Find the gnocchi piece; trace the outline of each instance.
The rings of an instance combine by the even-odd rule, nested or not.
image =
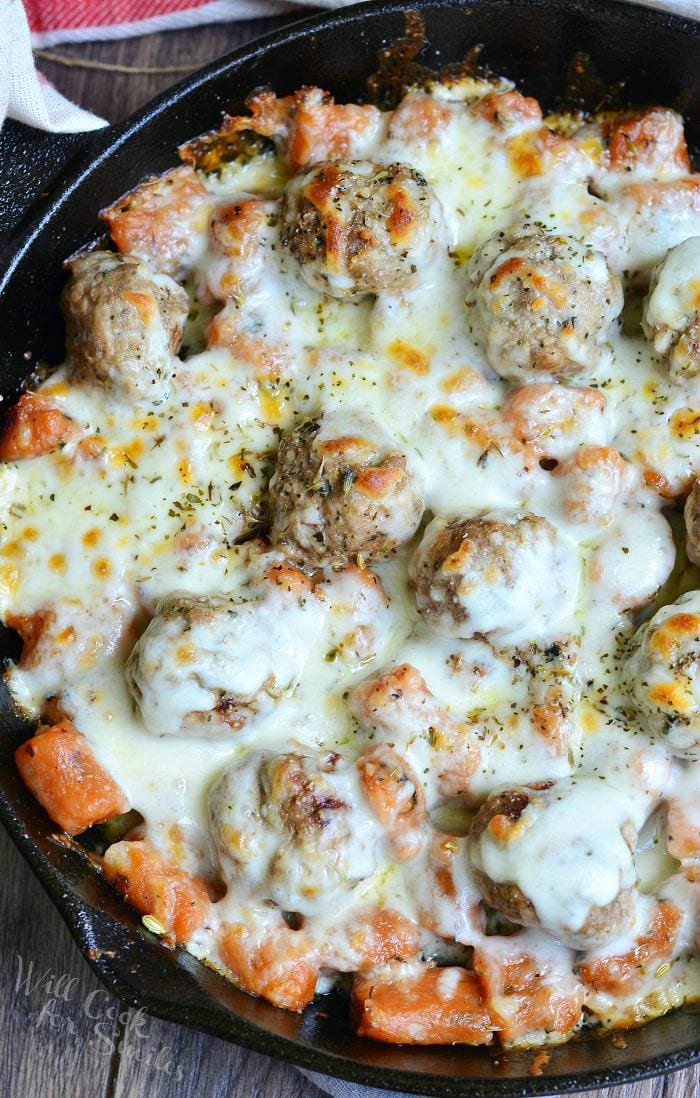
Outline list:
[[[700,769],[695,762],[689,761],[684,763],[677,762],[675,778],[671,789],[667,796],[666,838],[669,855],[681,861],[700,860]]]
[[[432,96],[416,89],[408,92],[390,115],[387,136],[392,145],[404,148],[408,145],[428,146],[433,145],[443,139],[454,116],[454,106],[450,103],[438,101]]]
[[[606,422],[606,400],[599,390],[554,383],[538,382],[515,389],[509,396],[503,408],[502,415],[517,440],[526,444],[545,461],[556,462],[572,457],[582,444],[602,445],[607,437]]]
[[[627,281],[631,286],[646,291],[649,285],[651,272],[654,267],[663,263],[669,249],[700,233],[700,175],[684,175],[673,178],[650,179],[640,182],[629,182],[620,186],[621,179],[613,177],[615,186],[610,193],[609,204],[626,228],[632,260]]]
[[[542,110],[536,99],[526,96],[514,89],[509,89],[490,92],[477,100],[472,109],[475,115],[486,120],[497,129],[499,133],[504,131],[510,134],[524,130],[539,129],[542,123]]]
[[[609,526],[592,530],[597,544],[593,558],[589,563],[589,576],[598,586],[598,597],[601,601],[608,598],[623,611],[639,610],[651,602],[673,571],[676,553],[671,527],[649,489],[636,486],[634,491],[622,499],[613,520]],[[631,484],[636,483],[631,476]]]
[[[558,1043],[565,1041],[581,1018],[585,989],[573,972],[573,956],[570,950],[540,935],[529,932],[502,938],[495,936],[486,937],[474,951],[473,966],[482,983],[488,1011],[504,1045],[511,1047]]]
[[[554,474],[562,485],[564,512],[572,523],[598,527],[610,526],[618,513],[620,502],[633,476],[632,470],[619,452],[613,448],[602,446],[584,446],[554,469]]]
[[[268,925],[253,927],[243,923],[235,923],[225,926],[219,941],[219,949],[223,961],[241,987],[248,992],[262,997],[276,1006],[290,1011],[301,1012],[314,997],[320,966],[317,950],[304,930],[293,930],[278,916]]]
[[[125,794],[98,761],[87,739],[66,719],[57,724],[44,729],[20,746],[14,755],[17,768],[24,782],[53,821],[67,833],[73,835],[79,834],[95,824],[128,811],[130,806]]]
[[[278,202],[254,198],[241,198],[218,206],[212,215],[209,235],[210,253],[206,265],[197,282],[200,298],[206,300],[210,297],[218,301],[241,300],[249,293],[258,289],[266,260],[270,253],[274,237],[274,228],[278,214]]]
[[[620,954],[606,954],[595,956],[582,962],[579,970],[582,981],[592,992],[618,996],[628,995],[642,984],[648,972],[654,972],[657,966],[673,956],[683,918],[682,913],[669,899],[663,899],[652,904],[652,916],[647,926],[637,934],[630,949]]]
[[[671,782],[674,763],[673,758],[662,742],[635,735],[631,740],[629,730],[622,726],[615,727],[613,723],[608,724],[606,719],[608,734],[603,737],[595,734],[585,740],[581,773],[609,782],[619,792],[627,797],[633,822],[640,832],[647,819],[660,804]]]
[[[144,840],[126,840],[112,845],[106,851],[103,860],[103,867],[106,877],[134,908],[143,914],[152,916],[162,928],[167,939],[176,944],[186,943],[203,924],[209,912],[210,900],[204,881],[190,876],[177,866],[164,861],[151,842]]]
[[[481,893],[478,889],[466,850],[467,839],[436,827],[431,834],[423,857],[410,864],[415,874],[414,882],[415,893],[418,898],[421,925],[431,932],[448,940],[452,938],[463,945],[472,946],[483,940],[485,921]],[[445,827],[441,820],[440,828]]]
[[[327,940],[321,944],[321,953],[325,965],[339,972],[367,973],[395,962],[408,962],[420,955],[420,938],[417,925],[409,918],[390,908],[377,907],[355,909],[341,938],[331,930]]]
[[[657,352],[665,358],[670,375],[677,382],[694,381],[700,374],[700,236],[693,236],[670,249],[665,258],[652,271],[649,289],[644,305],[642,324],[645,336],[652,342]]]
[[[8,625],[18,633],[23,643],[19,663],[10,669],[9,678],[28,709],[49,698],[61,705],[66,715],[71,716],[70,705],[66,700],[79,683],[87,681],[97,668],[104,669],[125,641],[129,641],[129,607],[126,599],[96,598],[89,603],[79,598],[62,597],[28,614],[9,614],[6,619]]]
[[[180,147],[179,152],[182,159],[196,165],[206,171],[219,169],[226,160],[227,146],[234,150],[241,137],[245,137],[250,145],[250,134],[265,138],[272,138],[285,163],[292,172],[320,162],[364,155],[380,134],[384,124],[384,114],[372,105],[350,103],[338,104],[329,93],[320,88],[306,86],[285,97],[278,97],[269,89],[260,90],[248,98],[246,104],[251,114],[242,116],[226,116],[218,129],[205,134]]]
[[[689,591],[672,604],[663,607],[637,631],[626,667],[626,679],[633,700],[652,733],[662,738],[670,751],[681,757],[700,758],[700,591]]]
[[[121,253],[141,259],[158,272],[176,279],[184,278],[205,253],[208,223],[212,206],[212,199],[196,173],[189,165],[184,165],[158,176],[147,179],[100,213],[100,217],[106,222],[112,239]]]
[[[616,171],[627,173],[641,167],[648,170],[655,178],[659,172],[688,172],[691,166],[685,137],[682,118],[677,112],[663,107],[654,107],[647,111],[616,119],[604,125],[611,168]]]
[[[590,160],[590,177],[596,192],[611,198],[622,182],[629,183],[631,177],[637,185],[649,181],[664,180],[687,174],[691,169],[681,116],[674,111],[660,106],[641,112],[631,112],[581,126],[573,136],[574,142]]]
[[[358,761],[361,783],[368,801],[375,815],[387,832],[393,850],[399,860],[414,858],[421,852],[426,840],[425,824],[427,819],[424,791],[417,777],[398,753],[383,744],[364,753]]]
[[[392,809],[391,819],[398,823],[394,813],[408,808],[406,822],[413,825],[421,815],[420,803],[422,796],[415,783],[415,774],[428,775],[428,779],[422,778],[429,807],[451,797],[462,795],[468,790],[470,779],[479,762],[479,749],[466,726],[454,720],[431,693],[418,671],[408,663],[381,672],[357,686],[349,700],[350,711],[360,721],[374,730],[386,746],[401,750],[401,768],[408,762],[411,769],[404,773],[407,784],[404,795],[413,787],[410,801],[415,797],[415,804],[405,803],[401,797]]]
[[[72,441],[82,433],[78,424],[64,413],[54,404],[39,393],[25,392],[11,408],[5,420],[0,440],[0,461],[18,461],[51,453]]]
[[[406,972],[395,970],[379,977],[359,978],[353,988],[352,1000],[358,1035],[389,1043],[421,1045],[447,1044],[482,1045],[490,1044],[493,1036],[491,1020],[485,1006],[478,980],[474,974],[457,967],[435,968],[425,966]]]

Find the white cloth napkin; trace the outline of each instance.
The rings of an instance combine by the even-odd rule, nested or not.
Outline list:
[[[93,130],[107,124],[104,120],[70,102],[56,91],[37,71],[34,64],[29,29],[21,0],[0,0],[0,126],[8,116],[40,129],[52,132],[72,132]]]
[[[96,37],[94,30],[53,33],[31,37],[21,0],[0,0],[0,127],[7,116],[51,132],[76,132],[97,129],[106,124],[105,120],[71,103],[46,81],[35,69],[32,47],[64,41],[83,41]],[[190,26],[200,23],[276,15],[303,6],[332,8],[346,6],[354,0],[294,0],[293,6],[278,0],[212,0],[212,2],[190,12],[180,12],[145,23],[119,25],[98,37],[119,37],[158,30]],[[318,1088],[334,1098],[402,1098],[394,1092],[361,1086],[300,1069],[303,1075]],[[637,0],[647,6],[668,10],[700,21],[700,0]]]

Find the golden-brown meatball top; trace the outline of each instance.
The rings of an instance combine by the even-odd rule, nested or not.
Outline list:
[[[360,555],[367,560],[387,557],[414,534],[424,512],[414,473],[409,468],[406,457],[377,423],[367,413],[340,411],[326,413],[306,421],[281,440],[276,468],[270,484],[271,541],[294,560],[317,565],[334,562],[346,562]]]
[[[439,204],[429,184],[417,170],[404,164],[380,165],[364,161],[339,161],[317,165],[305,174],[293,178],[287,187],[283,205],[283,241],[300,263],[304,278],[316,289],[338,298],[355,297],[403,288],[414,282],[417,269],[431,257],[439,241],[441,214]]]
[[[576,239],[561,235],[549,235],[538,228],[516,227],[493,235],[473,256],[470,267],[467,303],[470,321],[483,343],[489,365],[501,376],[522,382],[544,376],[571,377],[593,370],[602,356],[611,324],[622,310],[623,294],[619,280],[610,270],[603,254]]]

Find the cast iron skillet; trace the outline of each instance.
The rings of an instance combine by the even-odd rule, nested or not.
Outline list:
[[[527,1074],[534,1054],[450,1048],[399,1048],[358,1039],[348,1026],[346,1002],[340,993],[318,1001],[297,1017],[244,994],[182,952],[167,953],[144,930],[138,918],[75,851],[51,838],[52,826],[19,781],[12,760],[13,748],[29,733],[0,686],[0,818],[56,904],[93,970],[118,997],[155,1014],[306,1067],[370,1085],[430,1095],[516,1096],[553,1094],[626,1082],[690,1065],[699,1060],[700,1014],[690,1008],[626,1034],[626,1048],[615,1049],[607,1038],[575,1042],[553,1050],[540,1075]],[[375,70],[377,49],[403,34],[405,0],[387,0],[298,22],[235,52],[182,82],[124,123],[89,136],[49,137],[9,123],[0,137],[0,228],[14,232],[0,256],[0,391],[7,402],[40,361],[60,361],[63,333],[58,308],[63,258],[103,235],[96,211],[147,175],[174,165],[176,144],[216,125],[224,108],[239,111],[252,88],[268,84],[281,94],[312,82],[330,90],[340,99],[362,96],[366,75]],[[412,0],[424,17],[429,45],[421,59],[433,66],[460,60],[475,43],[484,43],[483,57],[493,70],[510,76],[549,107],[563,95],[566,67],[576,50],[590,53],[603,81],[611,85],[624,78],[629,103],[681,104],[694,145],[700,136],[700,24],[614,0],[488,0],[458,3],[454,0]],[[0,656],[16,655],[16,638],[8,632],[0,639]]]

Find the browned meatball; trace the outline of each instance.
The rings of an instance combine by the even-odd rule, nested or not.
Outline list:
[[[268,714],[284,694],[297,683],[303,671],[309,646],[307,638],[318,630],[317,600],[310,597],[299,602],[283,584],[272,583],[264,593],[247,601],[214,595],[192,595],[177,591],[157,602],[155,615],[135,645],[126,665],[126,679],[147,730],[157,735],[216,737],[241,731],[259,715]]]
[[[365,161],[340,161],[317,165],[307,173],[293,178],[287,187],[283,205],[284,226],[282,240],[300,262],[305,279],[316,289],[338,298],[358,296],[405,287],[413,282],[418,267],[423,266],[434,250],[439,233],[440,206],[428,183],[418,171],[404,164],[392,164],[385,167]]]
[[[130,402],[159,401],[165,396],[174,367],[174,355],[179,347],[188,310],[188,296],[184,289],[166,275],[156,273],[144,262],[132,256],[121,256],[111,252],[98,251],[78,256],[67,264],[72,276],[63,293],[62,304],[65,319],[67,356],[74,377],[81,380],[100,383],[121,400]]]
[[[696,565],[700,565],[700,480],[696,480],[686,501],[684,513],[687,536],[686,548],[689,559]]]
[[[213,834],[226,878],[263,902],[271,900],[285,910],[308,915],[327,914],[331,906],[342,905],[357,882],[371,875],[376,867],[375,848],[381,836],[381,828],[365,804],[354,768],[344,768],[337,756],[329,761],[297,753],[275,754],[255,750],[226,769],[209,794],[209,811]]]
[[[468,841],[469,858],[484,899],[513,922],[527,926],[537,926],[572,948],[583,949],[602,944],[635,923],[636,874],[633,853],[637,836],[625,797],[598,779],[581,776],[555,782],[548,781],[502,791],[491,795],[474,818]]]
[[[570,377],[595,368],[600,359],[610,326],[622,310],[623,294],[619,279],[609,270],[604,255],[572,237],[547,234],[540,230],[522,227],[495,234],[474,254],[470,269],[470,287],[466,302],[484,345],[489,364],[501,376],[520,381],[545,376]]]
[[[346,562],[360,555],[366,559],[387,557],[400,545],[410,539],[420,523],[423,512],[423,504],[405,457],[369,415],[357,412],[333,411],[306,421],[283,439],[279,448],[276,469],[270,483],[271,541],[291,558],[316,565],[334,562]]]
[[[493,635],[502,641],[518,643],[554,634],[572,609],[578,586],[579,568],[575,553],[545,518],[531,514],[467,519],[438,517],[429,524],[411,562],[410,573],[415,589],[417,609],[423,618],[437,630],[446,635],[467,638],[476,635]]]

